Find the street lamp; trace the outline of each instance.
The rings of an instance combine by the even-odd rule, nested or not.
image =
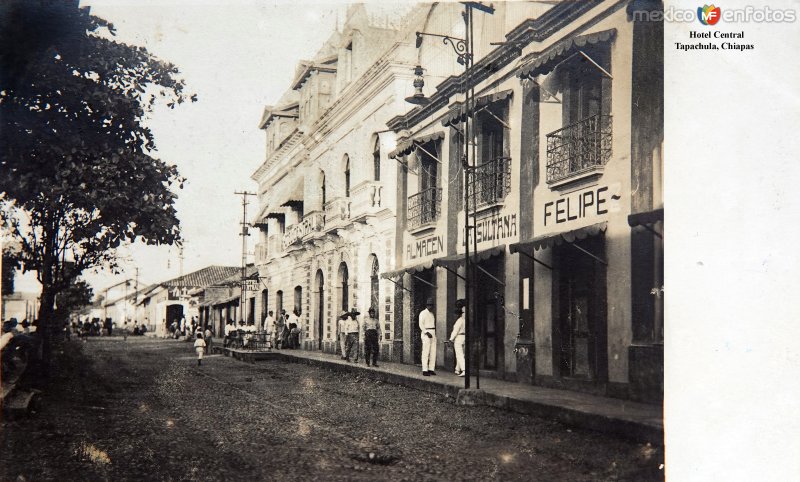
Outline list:
[[[474,142],[470,142],[470,132],[474,129],[473,120],[474,87],[470,82],[473,63],[474,41],[472,10],[476,9],[492,15],[495,11],[492,5],[485,5],[480,2],[460,2],[465,6],[462,14],[466,27],[466,39],[444,35],[416,31],[416,48],[420,48],[425,36],[441,38],[443,43],[452,47],[457,56],[457,62],[465,67],[463,89],[465,99],[462,108],[465,108],[464,151],[462,162],[464,173],[465,259],[465,346],[466,350],[465,389],[470,388],[472,358],[471,335],[475,322],[475,301],[472,293],[475,283],[475,269],[470,267],[470,229],[475,229],[477,214],[477,198],[473,195],[473,225],[469,226],[470,174],[475,185],[474,172],[475,166],[470,164],[470,149],[472,149],[472,164],[475,164],[476,147]],[[421,77],[423,72],[421,66],[417,66],[414,71],[417,77],[414,82],[414,86],[417,90],[415,95],[406,99],[410,103],[424,105],[430,102],[422,93],[424,82]],[[476,374],[476,389],[480,389],[479,359]],[[473,252],[477,254],[477,237],[472,233]],[[473,186],[473,194],[477,192]]]

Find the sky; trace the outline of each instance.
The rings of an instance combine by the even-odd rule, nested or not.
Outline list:
[[[223,2],[200,0],[82,0],[81,5],[91,7],[92,14],[112,22],[116,29],[116,40],[144,47],[161,59],[174,63],[180,70],[189,91],[197,94],[199,102],[182,104],[172,111],[162,105],[149,115],[147,124],[153,131],[158,149],[156,156],[177,167],[187,181],[176,202],[184,240],[183,263],[176,247],[151,247],[136,245],[119,250],[124,272],[118,275],[105,271],[84,274],[97,292],[115,283],[135,276],[137,266],[140,285],[159,282],[181,275],[185,274],[209,265],[241,266],[241,243],[242,199],[235,191],[256,191],[257,187],[250,177],[265,158],[265,138],[258,125],[265,105],[274,104],[289,87],[298,60],[312,57],[334,31],[336,23],[344,20],[347,5],[339,1],[275,1],[238,0]],[[18,291],[35,291],[39,284],[29,275],[17,281]],[[257,200],[251,196],[247,217],[250,222],[257,209]],[[251,254],[257,235],[254,231],[248,241]]]

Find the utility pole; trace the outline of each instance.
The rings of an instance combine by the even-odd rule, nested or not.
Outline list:
[[[247,319],[246,306],[246,293],[247,289],[246,282],[247,250],[247,238],[249,235],[249,229],[250,225],[247,221],[247,206],[249,203],[247,200],[248,196],[256,196],[255,193],[244,191],[238,191],[233,194],[242,196],[242,201],[243,215],[241,225],[242,249],[241,272],[241,283],[240,306],[241,321],[245,321]]]

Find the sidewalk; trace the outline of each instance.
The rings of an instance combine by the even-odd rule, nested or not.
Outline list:
[[[481,377],[480,387],[483,392],[481,403],[490,406],[525,414],[558,420],[567,425],[616,434],[637,441],[663,445],[663,423],[662,408],[658,406],[565,390],[553,389]],[[435,393],[444,393],[455,398],[464,386],[464,379],[444,370],[438,371],[436,376],[425,377],[418,366],[380,361],[380,367],[367,367],[361,359],[358,364],[346,362],[336,355],[304,350],[273,350],[266,359],[283,359],[345,372],[356,373],[386,382]],[[470,388],[475,388],[474,377]]]

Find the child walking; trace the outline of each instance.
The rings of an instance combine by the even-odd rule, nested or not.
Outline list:
[[[205,351],[206,344],[203,338],[202,333],[198,332],[196,336],[197,338],[194,344],[194,348],[197,354],[198,358],[197,362],[198,366],[201,366],[201,362]]]

